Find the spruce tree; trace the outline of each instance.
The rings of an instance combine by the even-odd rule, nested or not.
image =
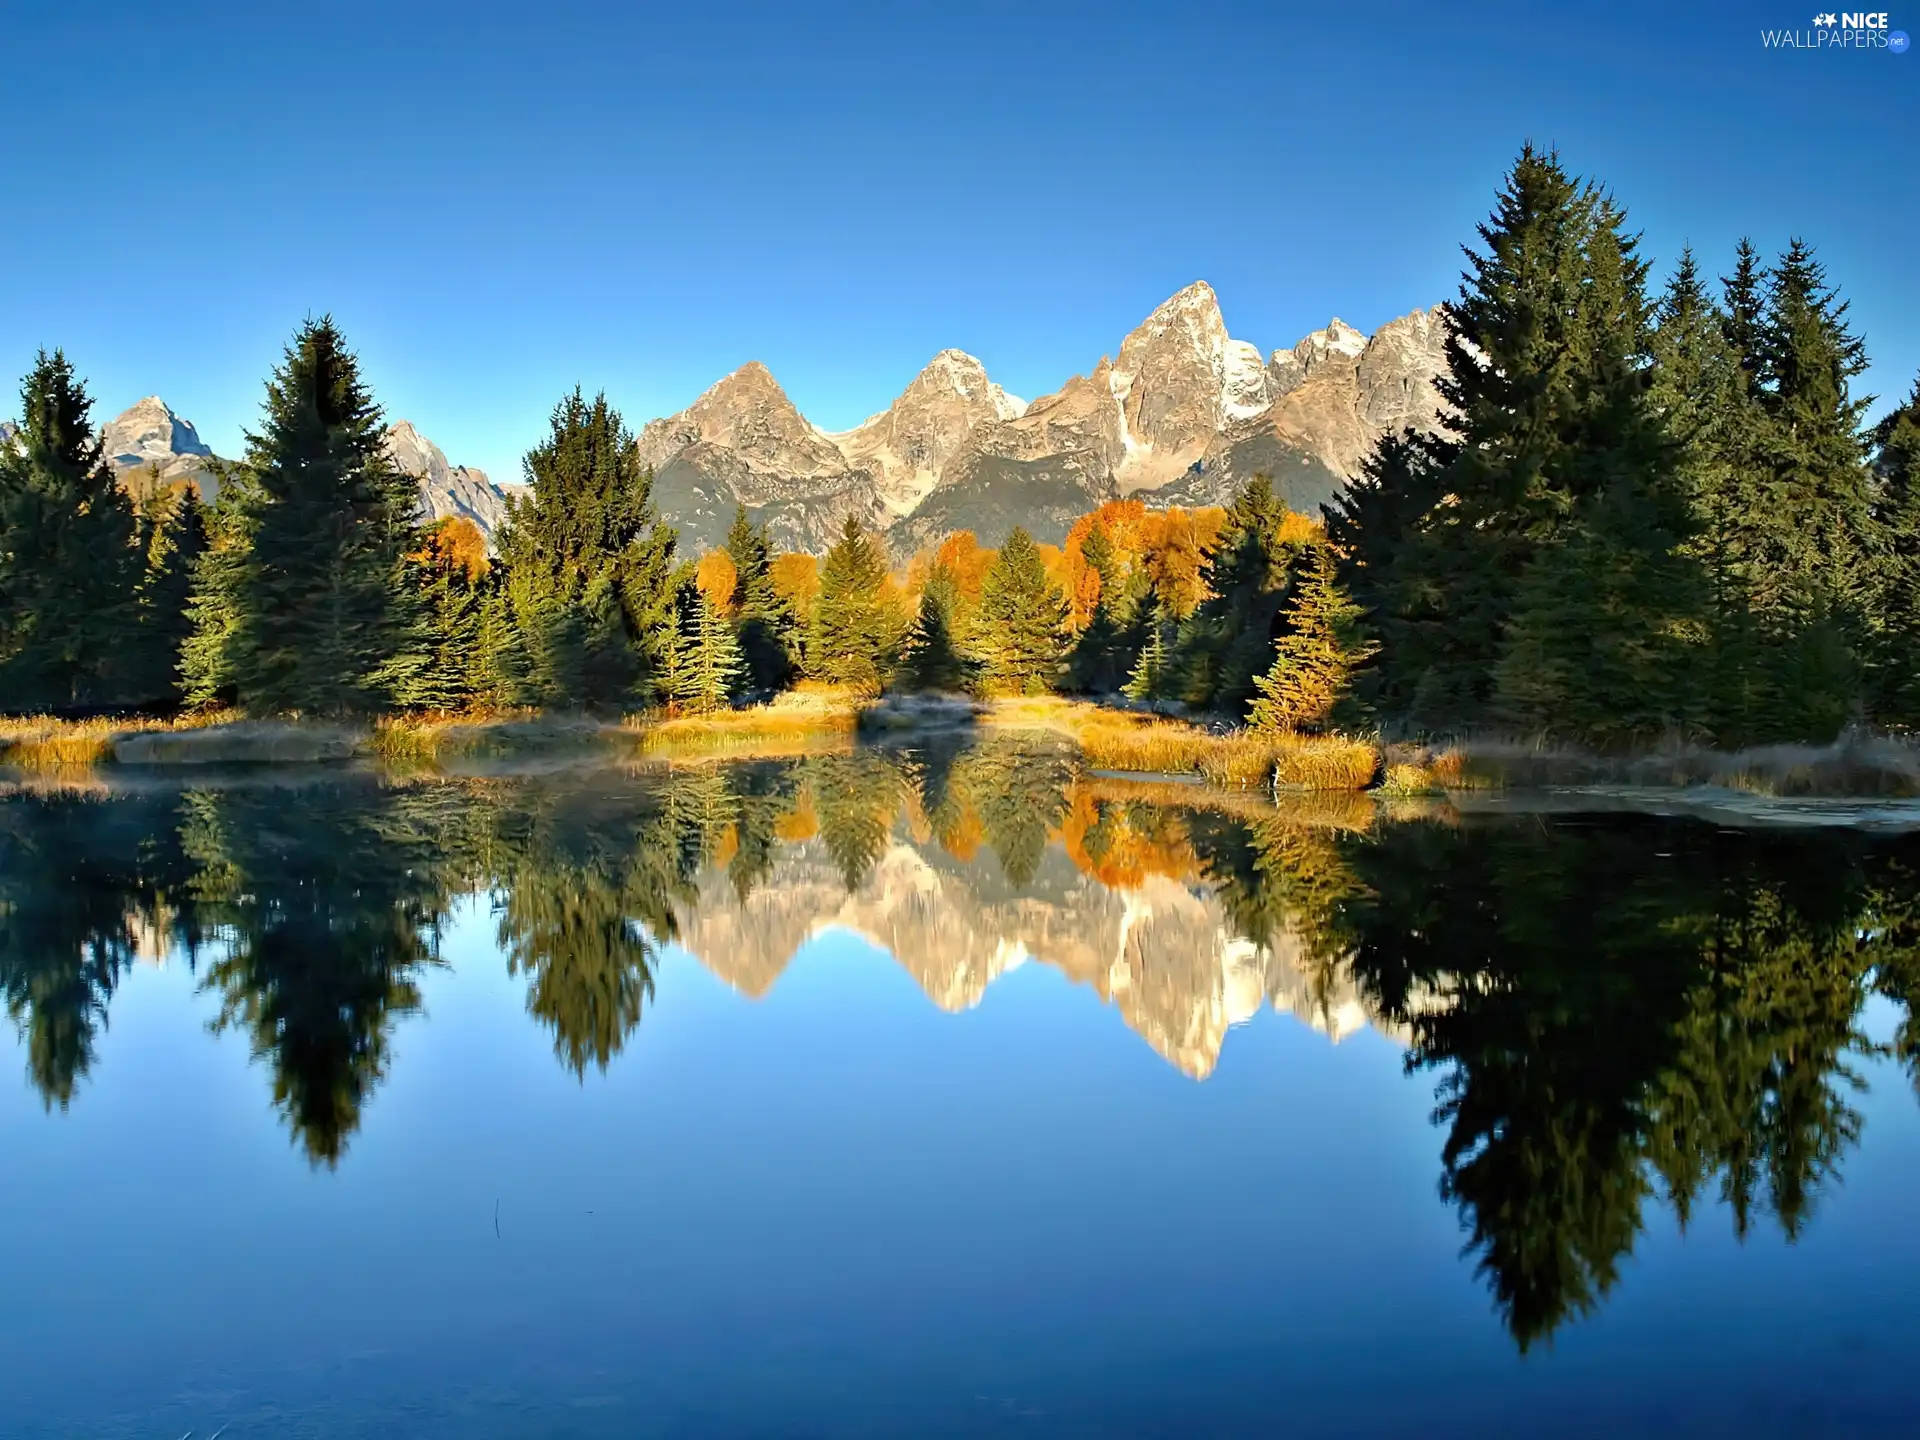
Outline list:
[[[1263,473],[1255,475],[1234,497],[1219,544],[1208,561],[1206,577],[1210,595],[1180,626],[1172,660],[1173,685],[1179,698],[1190,704],[1229,713],[1240,713],[1253,693],[1255,678],[1268,666],[1280,611],[1300,552],[1284,533],[1289,511],[1273,490],[1271,479]]]
[[[1438,602],[1422,583],[1417,555],[1423,532],[1445,492],[1441,481],[1452,452],[1445,440],[1410,430],[1384,434],[1363,462],[1361,472],[1334,503],[1323,508],[1327,540],[1338,560],[1340,581],[1362,611],[1361,627],[1380,645],[1379,656],[1356,676],[1356,689],[1371,709],[1395,716],[1411,716],[1422,676],[1414,671],[1415,657],[1433,652],[1433,642],[1418,631],[1437,622]]]
[[[237,642],[241,611],[241,589],[250,555],[252,536],[261,507],[257,482],[245,464],[221,466],[218,493],[207,514],[207,543],[193,567],[188,609],[190,630],[182,649],[181,672],[185,702],[193,706],[227,705],[238,701]]]
[[[1044,694],[1056,687],[1066,651],[1067,600],[1047,573],[1034,542],[1024,528],[1014,527],[984,578],[975,645],[987,685],[1005,694]]]
[[[1690,249],[1684,249],[1658,309],[1653,336],[1652,398],[1677,449],[1678,470],[1693,509],[1694,535],[1686,548],[1701,567],[1704,590],[1703,715],[1716,740],[1738,746],[1758,736],[1757,719],[1766,706],[1761,648],[1751,615],[1751,583],[1756,555],[1754,521],[1761,508],[1747,460],[1756,428],[1765,422],[1754,404],[1746,358],[1734,342],[1751,343],[1758,300],[1756,262],[1750,246],[1743,246],[1735,277],[1726,283],[1741,319],[1714,304]]]
[[[731,624],[699,587],[690,585],[683,590],[680,606],[682,621],[672,697],[676,708],[684,713],[707,714],[729,707],[745,672],[740,647]]]
[[[1632,709],[1634,732],[1688,725],[1695,714],[1689,660],[1698,625],[1697,569],[1681,549],[1691,536],[1691,513],[1675,449],[1647,393],[1650,316],[1643,262],[1619,208],[1604,193],[1569,176],[1555,156],[1527,146],[1509,173],[1448,313],[1447,369],[1438,382],[1449,430],[1430,508],[1394,567],[1410,623],[1392,637],[1388,657],[1417,724],[1444,728],[1491,722],[1586,732],[1618,703]]]
[[[635,440],[602,394],[589,403],[578,388],[555,407],[547,439],[526,456],[523,468],[530,489],[527,498],[510,500],[507,520],[497,537],[520,654],[503,668],[525,674],[529,700],[542,704],[612,707],[666,697],[660,672],[674,633],[676,531],[660,522],[652,501],[652,474],[641,465]]]
[[[1580,381],[1559,409],[1561,453],[1543,455],[1547,497],[1556,507],[1519,579],[1495,677],[1500,716],[1533,731],[1559,731],[1606,745],[1695,729],[1704,717],[1697,677],[1705,596],[1697,561],[1685,550],[1694,535],[1691,501],[1681,469],[1681,455],[1648,391],[1652,313],[1636,239],[1624,231],[1625,216],[1607,197],[1597,197],[1580,257],[1582,269],[1573,337]]]
[[[1271,667],[1256,679],[1256,694],[1247,711],[1248,724],[1262,731],[1317,731],[1358,716],[1352,693],[1355,671],[1377,650],[1377,644],[1361,637],[1359,623],[1364,610],[1339,585],[1334,556],[1328,544],[1315,545],[1282,614],[1282,632]]]
[[[1170,651],[1169,634],[1173,623],[1162,602],[1156,600],[1149,609],[1144,641],[1121,692],[1137,702],[1149,703],[1167,698],[1168,660]]]
[[[849,515],[823,566],[809,645],[809,670],[818,678],[876,693],[891,675],[905,628],[888,588],[885,559],[879,547],[854,516]]]
[[[1754,604],[1776,670],[1770,689],[1779,707],[1770,728],[1777,738],[1825,740],[1861,713],[1861,674],[1872,557],[1872,502],[1863,419],[1870,398],[1852,396],[1849,383],[1867,368],[1864,347],[1847,325],[1847,306],[1829,285],[1810,248],[1796,238],[1768,274],[1766,305],[1756,338],[1758,402],[1766,420],[1755,457],[1758,514],[1764,523],[1755,569]]]
[[[902,676],[908,688],[919,691],[958,691],[969,681],[968,667],[955,643],[952,624],[957,588],[950,570],[937,565],[930,575],[921,596],[914,625],[908,636]]]
[[[135,641],[142,567],[133,505],[116,480],[91,421],[92,401],[63,353],[42,351],[22,386],[22,420],[11,441],[0,445],[0,698],[0,704],[17,709],[83,709],[125,702],[127,649]]]
[[[254,711],[335,714],[376,708],[390,701],[396,670],[413,632],[412,593],[405,574],[406,556],[417,546],[415,482],[396,468],[385,448],[381,413],[361,377],[358,362],[330,318],[303,323],[268,383],[261,432],[249,435],[245,469],[251,480],[234,498],[248,507],[245,554],[235,559],[225,662],[241,702]]]
[[[724,546],[735,566],[737,578],[732,603],[743,662],[746,688],[763,695],[778,690],[790,677],[788,631],[794,623],[773,585],[770,547],[765,527],[752,524],[744,506],[738,506]]]
[[[142,518],[145,570],[138,593],[139,633],[134,645],[130,697],[142,706],[173,707],[184,698],[182,670],[183,654],[194,627],[190,604],[196,570],[209,544],[209,515],[191,483],[174,495],[159,495],[146,506]]]
[[[1875,722],[1910,731],[1920,729],[1920,379],[1903,405],[1888,415],[1875,427],[1875,509],[1877,549],[1870,599],[1871,638],[1868,659],[1868,709]]]

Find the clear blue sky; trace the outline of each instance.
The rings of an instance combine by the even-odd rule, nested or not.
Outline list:
[[[452,455],[507,480],[565,388],[605,389],[637,428],[752,357],[765,361],[815,423],[838,429],[883,406],[939,347],[970,349],[1007,388],[1030,398],[1087,369],[1159,300],[1197,277],[1214,284],[1232,332],[1270,350],[1337,315],[1363,328],[1454,294],[1463,242],[1523,138],[1557,144],[1572,168],[1610,183],[1663,266],[1689,238],[1716,274],[1743,232],[1770,252],[1803,233],[1849,296],[1875,362],[1868,386],[1890,400],[1920,370],[1920,211],[1910,158],[1920,136],[1920,54],[1766,51],[1761,27],[1805,27],[1815,8],[1796,0],[1727,4],[1218,4],[934,3],[426,4],[109,3],[13,0],[0,19],[0,374],[10,387],[39,345],[66,347],[108,414],[157,391],[224,453],[236,453],[269,366],[301,317],[331,310],[358,348],[389,416],[411,418]],[[1920,36],[1920,0],[1893,0],[1892,25]]]

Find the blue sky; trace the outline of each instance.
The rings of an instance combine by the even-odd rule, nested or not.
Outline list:
[[[15,0],[0,28],[0,373],[9,387],[41,344],[67,348],[108,414],[157,391],[224,453],[236,453],[269,366],[302,316],[332,311],[358,349],[388,414],[412,419],[454,458],[510,479],[564,389],[605,389],[633,424],[680,407],[730,368],[760,358],[816,423],[838,429],[885,405],[939,347],[970,349],[1007,388],[1030,398],[1089,368],[1161,299],[1197,277],[1213,283],[1233,333],[1270,350],[1337,315],[1364,328],[1454,293],[1463,242],[1523,138],[1557,144],[1571,167],[1611,184],[1662,265],[1689,239],[1716,274],[1743,232],[1770,252],[1804,234],[1848,295],[1875,362],[1867,387],[1891,399],[1920,371],[1919,207],[1908,158],[1920,133],[1920,54],[1769,52],[1761,28],[1806,26],[1814,8],[1794,0],[1731,4],[1348,5],[1055,3],[614,5],[145,3]],[[1920,34],[1920,0],[1894,1],[1890,24]]]

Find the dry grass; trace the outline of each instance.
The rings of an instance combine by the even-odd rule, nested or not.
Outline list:
[[[160,719],[134,717],[72,721],[46,716],[0,717],[0,763],[26,770],[60,770],[95,766],[112,760],[115,742],[132,735],[196,730],[232,722],[237,714],[223,711]]]
[[[1848,736],[1828,746],[1776,745],[1728,753],[1696,746],[1676,745],[1638,756],[1604,757],[1540,743],[1505,740],[1462,741],[1434,750],[1397,746],[1389,755],[1389,773],[1401,768],[1422,770],[1445,790],[1537,789],[1613,785],[1675,789],[1715,785],[1772,797],[1920,798],[1920,744],[1884,737]]]
[[[607,727],[582,717],[552,716],[533,709],[413,713],[377,719],[369,743],[370,753],[392,764],[432,764],[457,756],[507,757],[590,743]]]
[[[807,683],[765,705],[695,716],[638,715],[626,717],[622,729],[637,736],[640,753],[660,758],[693,760],[728,757],[779,758],[848,748],[852,745],[864,699],[849,689]]]
[[[1193,774],[1226,788],[1274,787],[1298,790],[1358,791],[1370,785],[1378,764],[1378,751],[1367,741],[1340,736],[1318,737],[1264,734],[1243,729],[1217,733],[1184,721],[1066,700],[1025,698],[995,701],[986,718],[995,726],[1048,730],[1069,736],[1091,764],[1104,769],[1144,773]]]

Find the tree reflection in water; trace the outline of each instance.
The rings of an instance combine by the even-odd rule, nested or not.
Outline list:
[[[1081,905],[1050,933],[1072,937],[1112,920],[1103,896],[1171,884],[1209,924],[1177,932],[1205,954],[1144,950],[1142,996],[1202,1008],[1233,946],[1294,972],[1327,1029],[1341,995],[1406,1045],[1406,1069],[1433,1075],[1443,1190],[1505,1323],[1523,1349],[1603,1303],[1656,1203],[1694,1224],[1704,1201],[1723,1206],[1739,1235],[1764,1222],[1795,1238],[1812,1223],[1862,1131],[1856,1101],[1864,1061],[1890,1055],[1920,1084],[1920,843],[1831,832],[1725,832],[1703,824],[1624,815],[1460,820],[1443,808],[1387,819],[1360,797],[1288,805],[1095,776],[1059,748],[1002,736],[941,747],[644,771],[584,770],[537,778],[390,782],[368,775],[101,795],[15,792],[0,800],[0,993],[21,1036],[29,1078],[49,1108],[68,1106],[88,1073],[117,985],[143,948],[164,944],[193,964],[220,1005],[214,1028],[245,1034],[293,1139],[315,1164],[337,1165],[390,1064],[395,1025],[421,1010],[420,983],[456,899],[491,895],[500,949],[564,1068],[583,1080],[629,1047],[657,988],[658,954],[704,906],[746,906],[790,887],[803,904],[890,905],[875,868],[892,847],[913,847],[920,905],[980,896],[969,925]],[[1876,992],[1902,1007],[1893,1042],[1876,1046],[1859,1028],[1863,1004]],[[1049,958],[1034,935],[988,938]],[[801,884],[808,854],[831,880]]]

